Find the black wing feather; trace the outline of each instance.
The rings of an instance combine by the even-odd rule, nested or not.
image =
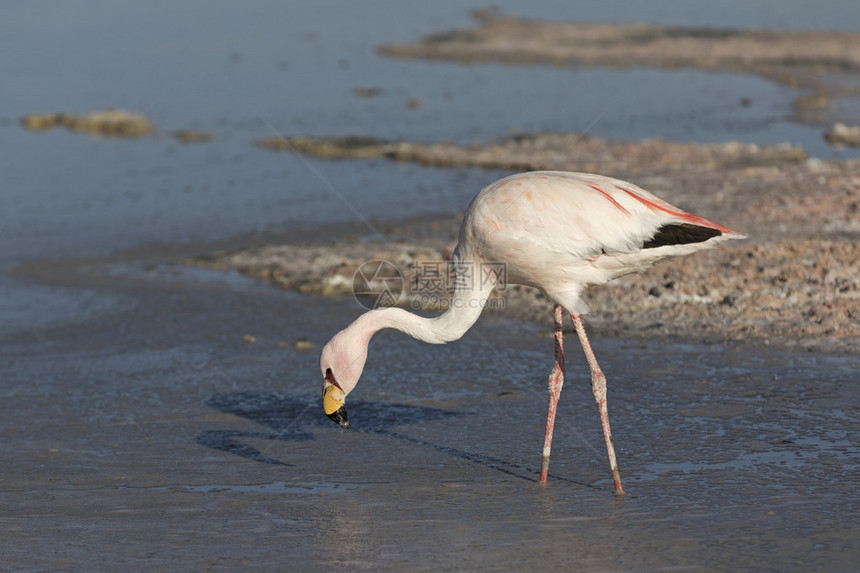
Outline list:
[[[643,249],[654,248],[669,245],[676,245],[703,242],[711,238],[722,234],[721,231],[711,228],[686,223],[674,224],[666,224],[659,228],[653,237],[644,243]]]

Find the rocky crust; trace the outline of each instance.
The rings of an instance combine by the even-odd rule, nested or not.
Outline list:
[[[299,152],[323,158],[385,158],[443,167],[478,167],[498,169],[527,170],[542,169],[610,173],[617,177],[633,174],[640,176],[675,172],[679,170],[708,170],[744,166],[780,165],[805,160],[808,156],[802,148],[786,144],[762,146],[734,141],[725,143],[699,144],[677,143],[661,139],[652,139],[636,142],[608,139],[577,134],[540,133],[516,135],[494,144],[463,145],[448,143],[395,142],[365,137],[271,137],[257,141],[258,146],[268,149]]]
[[[344,148],[360,148],[362,156],[385,156],[441,165],[596,171],[629,179],[678,206],[748,234],[750,238],[658,266],[641,275],[632,275],[588,290],[585,297],[592,311],[586,321],[597,332],[628,337],[670,337],[697,340],[739,340],[856,352],[860,350],[860,160],[807,160],[801,151],[791,147],[762,147],[737,143],[715,144],[686,144],[652,140],[635,143],[557,134],[537,134],[513,139],[495,146],[394,143],[336,139],[322,142],[330,157],[345,155]],[[387,240],[341,242],[331,245],[280,245],[239,252],[210,255],[188,262],[216,268],[234,268],[284,287],[317,294],[352,295],[355,272],[369,260],[385,260],[397,266],[407,285],[422,284],[421,269],[438,269],[430,263],[450,258],[459,223],[453,219],[434,223],[431,229],[393,230]],[[510,286],[493,306],[509,315],[550,325],[550,302],[532,289]],[[435,299],[408,286],[399,304],[426,309],[445,297],[443,292]],[[308,152],[317,143],[293,146]],[[409,236],[433,237],[410,241]],[[394,152],[408,148],[408,154]]]

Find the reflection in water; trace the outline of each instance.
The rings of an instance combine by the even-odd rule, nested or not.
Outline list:
[[[245,442],[249,438],[276,441],[305,441],[314,439],[314,435],[307,427],[333,427],[332,421],[318,413],[318,400],[265,392],[246,392],[219,393],[208,400],[207,405],[222,412],[237,415],[271,428],[272,432],[249,432],[234,430],[207,430],[198,435],[196,440],[199,444],[245,458],[267,464],[291,466],[288,462],[267,456],[265,450],[259,450]],[[408,443],[413,446],[425,447],[446,455],[468,461],[514,477],[534,481],[536,474],[533,468],[496,457],[429,442],[389,429],[403,424],[416,424],[463,416],[463,413],[439,408],[396,404],[362,400],[352,400],[349,406],[361,414],[355,417],[359,422],[351,432],[376,434]],[[564,481],[574,480],[553,476]]]
[[[732,569],[739,562],[788,571],[801,561],[818,570],[847,570],[856,544],[856,522],[851,515],[857,471],[856,358],[817,354],[667,343],[647,349],[608,339],[598,339],[611,367],[637,376],[616,376],[616,411],[629,492],[621,498],[614,496],[602,464],[588,447],[571,439],[560,441],[555,476],[546,487],[537,484],[537,458],[532,469],[515,457],[537,442],[532,430],[542,423],[543,388],[522,386],[515,398],[478,397],[464,390],[469,399],[451,398],[449,408],[410,406],[355,400],[352,404],[357,429],[337,440],[344,464],[333,466],[315,448],[316,431],[339,430],[319,412],[319,398],[260,392],[215,394],[207,403],[211,408],[261,424],[248,433],[224,427],[199,434],[199,443],[263,463],[293,465],[310,479],[345,480],[363,487],[321,496],[283,496],[291,511],[308,513],[315,525],[312,531],[296,528],[309,569],[351,566],[411,570],[523,570],[545,560],[551,568],[586,570]],[[588,440],[599,441],[591,397],[580,387],[586,376],[572,368],[559,432],[570,437],[580,428]],[[523,337],[499,344],[519,356],[542,343]],[[247,445],[256,439],[292,446],[273,456]],[[454,397],[463,382],[454,376],[437,382],[439,388]],[[504,366],[486,363],[484,375],[502,377]],[[419,404],[426,391],[419,383],[406,399]],[[505,330],[487,330],[489,341],[504,336]],[[693,371],[666,367],[671,364],[694,364]],[[400,339],[391,340],[393,354]]]
[[[319,400],[265,392],[252,392],[246,391],[218,394],[207,400],[206,404],[216,410],[236,415],[270,428],[271,432],[247,432],[228,430],[212,430],[201,433],[196,439],[199,444],[260,462],[281,465],[291,465],[285,462],[268,457],[262,452],[245,443],[242,439],[253,438],[284,441],[305,441],[315,439],[308,427],[333,427],[332,421],[320,414]],[[461,413],[437,408],[394,404],[361,400],[352,400],[349,405],[360,415],[354,416],[360,429],[352,431],[398,436],[387,429],[398,425],[420,423],[461,416]]]
[[[289,462],[266,456],[266,447],[261,451],[245,442],[249,438],[268,440],[270,445],[276,441],[295,442],[314,440],[314,435],[307,427],[335,427],[329,419],[319,414],[318,400],[283,395],[277,393],[244,391],[219,394],[207,400],[206,405],[222,412],[237,415],[271,428],[272,432],[249,432],[234,430],[207,430],[198,435],[195,441],[201,445],[266,464],[292,466]],[[523,480],[534,481],[537,476],[535,468],[478,452],[472,452],[419,439],[391,429],[396,426],[421,423],[464,416],[462,412],[430,407],[416,406],[361,400],[352,400],[349,406],[361,415],[354,418],[359,421],[351,432],[380,435],[476,464]],[[597,486],[559,476],[550,476],[550,479],[571,482],[587,488]]]

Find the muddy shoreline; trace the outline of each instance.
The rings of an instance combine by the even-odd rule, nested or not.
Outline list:
[[[380,52],[392,57],[435,59],[466,63],[493,62],[581,67],[696,69],[752,73],[790,87],[810,90],[794,100],[796,120],[815,123],[833,122],[838,113],[833,98],[856,97],[860,92],[856,79],[860,71],[860,34],[853,32],[771,30],[752,30],[729,28],[663,26],[644,24],[600,24],[588,22],[546,22],[502,16],[491,9],[473,12],[476,23],[470,28],[433,34],[416,42],[383,45]]]
[[[839,309],[857,301],[848,278],[856,277],[856,163],[816,161],[784,148],[681,146],[533,134],[495,144],[524,168],[596,169],[633,180],[686,208],[751,234],[750,240],[589,293],[591,342],[607,377],[613,436],[626,495],[615,496],[588,368],[575,337],[567,336],[567,379],[559,408],[548,484],[538,484],[547,408],[546,381],[554,360],[545,303],[534,292],[510,288],[502,293],[505,309],[490,310],[454,344],[431,346],[389,329],[374,336],[360,384],[349,397],[351,432],[342,431],[320,408],[319,352],[326,340],[364,310],[347,290],[356,265],[375,255],[405,265],[449,257],[461,210],[477,190],[509,169],[424,167],[387,158],[317,160],[250,146],[270,133],[331,135],[361,134],[422,141],[485,141],[510,129],[570,131],[589,124],[602,95],[565,107],[563,126],[548,122],[543,99],[513,123],[497,111],[517,96],[495,90],[508,78],[508,65],[488,70],[378,58],[373,50],[381,38],[413,38],[443,20],[463,27],[462,5],[340,4],[207,3],[206,17],[140,2],[82,12],[24,3],[7,15],[8,82],[0,128],[7,137],[0,286],[3,470],[2,568],[16,571],[209,570],[522,571],[535,567],[582,571],[726,570],[849,571],[860,561],[857,518],[859,357]],[[816,155],[849,155],[827,149],[818,126],[787,125],[771,112],[790,113],[785,89],[728,73],[728,91],[721,92],[722,73],[639,73],[582,73],[632,95],[636,77],[661,82],[658,105],[625,113],[634,97],[615,101],[625,120],[593,125],[623,137],[708,135],[708,142],[749,136],[771,143],[785,126]],[[28,112],[83,112],[117,105],[145,113],[154,130],[138,138],[113,123],[89,122],[94,130],[76,131],[54,113],[32,120],[40,133],[26,131],[15,119]],[[775,20],[761,2],[728,7],[710,3],[696,19],[734,22]],[[860,7],[843,5],[819,22],[860,22]],[[742,313],[751,300],[776,306],[761,325]],[[781,25],[794,26],[814,9],[792,6],[778,15]],[[445,155],[476,164],[481,150],[452,145]],[[614,8],[594,5],[562,9],[593,18]],[[522,80],[567,75],[556,70],[519,70]],[[182,264],[189,256],[208,266],[242,267],[247,275]],[[547,2],[517,9],[552,15],[561,5]],[[832,308],[812,305],[806,291],[830,297]],[[382,94],[353,94],[355,86],[382,87]],[[663,118],[678,118],[678,127],[657,132]],[[632,5],[628,18],[654,9]],[[412,97],[422,108],[403,109]]]
[[[572,133],[526,133],[488,144],[429,143],[381,140],[358,136],[326,138],[278,137],[257,141],[260,147],[327,158],[389,159],[439,167],[479,167],[514,171],[555,170],[594,172],[629,180],[683,208],[750,235],[746,241],[657,266],[645,274],[623,278],[587,292],[590,328],[601,334],[637,338],[668,337],[689,340],[726,340],[860,352],[860,247],[860,159],[828,160],[809,158],[803,149],[786,144],[761,146],[734,141],[708,144],[672,142],[660,139],[622,141]],[[508,62],[573,66],[688,68],[755,73],[783,84],[811,92],[794,101],[797,121],[830,122],[838,115],[831,98],[856,96],[860,91],[852,82],[860,76],[860,33],[846,33],[539,22],[505,17],[482,10],[472,28],[433,35],[415,43],[382,46],[380,51],[388,56],[472,62]],[[352,295],[355,271],[365,262],[376,259],[392,262],[403,276],[421,282],[415,270],[429,261],[445,261],[456,242],[458,221],[453,217],[419,233],[404,229],[372,241],[342,241],[332,245],[277,245],[190,259],[188,263],[213,268],[236,269],[280,287],[316,294]],[[505,314],[549,325],[550,305],[541,294],[513,286],[501,294]],[[416,292],[407,292],[400,304],[416,306]]]
[[[851,352],[860,352],[860,247],[860,160],[823,160],[806,158],[800,149],[788,146],[758,146],[732,142],[721,144],[687,144],[653,140],[626,142],[551,133],[515,137],[495,145],[422,144],[407,142],[379,142],[341,138],[314,141],[305,137],[297,147],[285,139],[281,148],[330,157],[385,157],[443,166],[478,166],[516,170],[561,169],[598,172],[628,179],[677,205],[749,234],[748,240],[661,265],[644,274],[624,278],[587,291],[590,327],[601,334],[637,338],[666,337],[691,340],[733,340]],[[417,229],[399,229],[380,239],[344,241],[328,245],[276,245],[189,259],[189,263],[214,268],[235,269],[283,288],[325,295],[352,295],[354,273],[368,260],[392,261],[404,277],[416,279],[414,270],[428,262],[447,260],[455,243],[459,221],[454,217]],[[544,296],[525,288],[511,287],[501,294],[507,315],[549,325],[550,307]],[[400,304],[417,306],[415,292]],[[409,150],[398,154],[389,153],[392,149]]]

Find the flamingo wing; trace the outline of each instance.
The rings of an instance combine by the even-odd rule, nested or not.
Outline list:
[[[675,207],[633,184],[607,177],[589,174],[545,171],[515,175],[501,180],[483,190],[468,208],[460,239],[460,245],[469,245],[480,259],[506,262],[509,282],[538,286],[548,292],[562,290],[576,293],[569,298],[577,298],[584,285],[604,283],[619,276],[644,270],[663,259],[680,256],[711,247],[724,240],[744,236],[723,226]]]

